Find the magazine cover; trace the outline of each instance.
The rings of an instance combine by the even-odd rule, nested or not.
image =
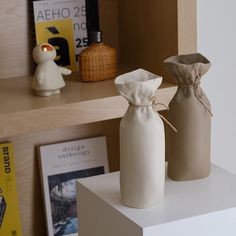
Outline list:
[[[46,213],[47,220],[48,236],[78,235],[79,229],[77,216],[76,199],[77,195],[76,190],[76,181],[78,178],[82,178],[107,173],[108,171],[108,164],[106,142],[106,137],[98,137],[87,139],[67,142],[43,146],[39,146],[39,156],[41,171],[41,176],[43,188]]]
[[[56,47],[57,53],[57,57],[55,61],[59,66],[65,66],[75,72],[78,68],[78,56],[81,51],[88,46],[87,26],[86,19],[86,4],[85,0],[40,0],[38,1],[33,1],[33,10],[35,27],[36,43],[39,44],[47,42],[51,44]]]
[[[0,146],[0,236],[22,236],[22,232],[20,220],[18,201],[16,185],[15,166],[14,160],[13,143],[2,143]]]

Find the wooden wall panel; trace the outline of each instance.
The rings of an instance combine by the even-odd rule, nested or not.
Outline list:
[[[32,70],[32,61],[31,57],[32,39],[31,33],[32,31],[31,26],[31,22],[29,19],[29,5],[28,7],[30,1],[26,0],[9,0],[5,1],[1,1],[0,14],[0,31],[1,35],[0,40],[0,78],[14,77],[19,76],[23,76],[31,74]]]
[[[107,139],[107,144],[109,160],[110,171],[115,171],[119,169],[119,119],[117,119],[80,126],[74,126],[60,129],[52,130],[40,133],[35,133],[30,135],[10,138],[7,140],[0,140],[3,141],[9,141],[13,142],[14,146],[16,164],[17,186],[23,230],[23,236],[39,236],[46,235],[46,227],[44,213],[44,207],[42,197],[42,193],[39,172],[39,168],[36,149],[37,146],[42,145],[78,139],[100,136],[106,135]]]
[[[169,79],[166,72],[163,67],[162,62],[165,58],[178,53],[177,34],[177,1],[173,0],[149,0],[145,1],[141,0],[119,0],[119,32],[120,50],[121,62],[133,67],[141,67],[163,76],[173,82],[173,80]]]
[[[119,36],[118,17],[119,16],[118,9],[118,1],[120,0],[99,0],[99,9],[100,27],[103,32],[103,35],[104,43],[111,46],[116,48],[119,56],[119,39],[118,34]]]
[[[0,12],[0,30],[1,34],[0,43],[0,55],[5,55],[0,57],[0,79],[3,78],[23,76],[31,75],[34,70],[34,66],[31,55],[32,53],[33,42],[32,35],[32,26],[33,22],[30,13],[30,1],[26,0],[8,0],[1,3]],[[118,49],[119,48],[118,37],[118,15],[117,0],[99,0],[100,20],[101,28],[104,32],[104,41],[108,44]]]
[[[195,52],[197,47],[197,39],[196,4],[196,0],[149,0],[145,1],[141,0],[119,0],[119,31],[120,53],[121,62],[135,68],[141,67],[163,76],[168,81],[175,83],[175,79],[170,76],[163,67],[162,61],[166,58],[173,55]]]
[[[116,48],[121,55],[121,61],[133,67],[142,67],[162,75],[170,80],[162,66],[162,61],[167,57],[174,54],[191,52],[196,51],[196,0],[149,0],[144,2],[143,0],[99,0],[100,22],[101,29],[104,31],[104,42]],[[32,21],[29,8],[30,1],[24,0],[8,0],[1,4],[0,13],[0,30],[1,34],[0,47],[0,53],[5,56],[0,58],[0,78],[23,76],[32,74],[34,69],[31,55],[32,47]]]
[[[196,0],[178,0],[178,10],[177,8],[178,16],[178,53],[180,54],[184,54],[193,53],[197,51],[197,4]]]

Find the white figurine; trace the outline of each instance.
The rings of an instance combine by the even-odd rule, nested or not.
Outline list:
[[[62,75],[67,75],[71,74],[71,70],[61,67],[60,67],[53,61],[56,57],[56,52],[55,48],[51,45],[47,43],[45,43],[35,47],[33,50],[33,56],[34,60],[38,65],[34,74],[32,87],[35,91],[37,96],[49,96],[57,94],[60,94],[60,89],[64,87],[65,85]]]

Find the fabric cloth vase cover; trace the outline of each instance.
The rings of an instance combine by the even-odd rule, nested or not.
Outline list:
[[[211,128],[211,106],[209,101],[200,86],[200,81],[202,77],[209,69],[211,65],[209,61],[202,55],[198,53],[193,54],[170,57],[164,61],[164,66],[176,79],[178,84],[178,88],[177,92],[169,105],[168,119],[175,127],[179,131],[175,133],[167,127],[166,132],[166,155],[168,162],[168,176],[173,179],[179,181],[197,179],[207,177],[210,173],[210,150]]]
[[[152,206],[161,201],[164,195],[165,165],[165,151],[164,126],[162,121],[158,114],[153,109],[153,99],[156,91],[162,81],[162,77],[156,75],[142,69],[139,69],[135,71],[121,75],[115,79],[115,84],[120,94],[128,100],[129,104],[128,110],[122,119],[120,125],[120,188],[122,201],[124,205],[135,208],[147,208]]]

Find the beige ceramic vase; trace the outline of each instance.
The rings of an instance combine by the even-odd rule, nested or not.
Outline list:
[[[207,177],[210,173],[210,159],[211,125],[211,106],[205,94],[200,86],[200,82],[205,73],[210,69],[210,62],[205,57],[200,54],[190,54],[171,57],[164,61],[165,68],[176,78],[178,84],[178,88],[177,92],[169,105],[168,120],[176,127],[179,132],[175,133],[167,127],[166,132],[166,154],[168,162],[168,176],[173,179],[179,181],[197,179]]]

